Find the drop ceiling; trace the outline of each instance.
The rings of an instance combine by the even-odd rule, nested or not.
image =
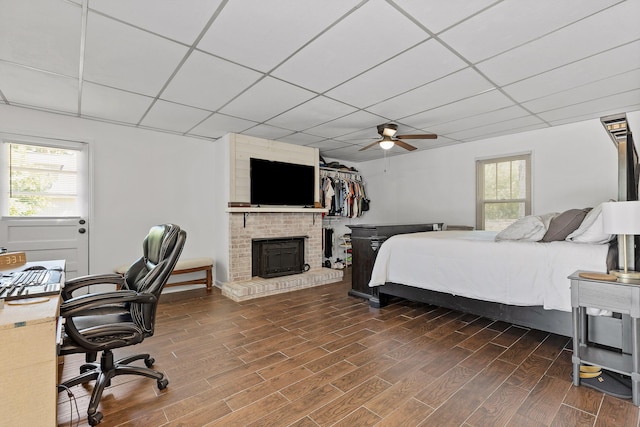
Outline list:
[[[0,0],[0,103],[195,137],[213,143],[228,131],[318,148],[324,157],[356,162],[380,158],[385,154],[379,147],[358,151],[377,139],[376,124],[397,122],[399,134],[438,133],[436,140],[410,140],[420,150],[580,121],[640,109],[640,0],[501,0],[304,0]],[[387,155],[407,154],[396,146]]]

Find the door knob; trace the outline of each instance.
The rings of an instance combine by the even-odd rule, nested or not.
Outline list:
[[[84,234],[86,231],[86,229],[84,228],[79,228],[78,232],[81,234]]]

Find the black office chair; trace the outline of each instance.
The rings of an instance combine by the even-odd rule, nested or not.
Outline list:
[[[167,282],[185,244],[186,232],[172,224],[153,226],[143,243],[143,256],[134,263],[123,276],[116,274],[89,275],[66,281],[62,294],[61,315],[65,318],[63,343],[59,354],[86,353],[86,363],[80,367],[80,375],[61,384],[57,391],[66,390],[70,387],[96,380],[87,412],[88,421],[91,426],[99,424],[103,416],[97,410],[104,388],[110,385],[110,380],[115,376],[126,374],[140,375],[155,379],[160,390],[167,387],[168,381],[164,374],[150,368],[156,361],[148,354],[139,354],[114,361],[112,349],[138,344],[154,333],[155,314],[161,291]],[[106,283],[119,285],[118,290],[73,296],[74,291],[87,286]],[[135,360],[143,360],[146,367],[128,365]],[[98,352],[102,352],[100,363],[95,363]]]

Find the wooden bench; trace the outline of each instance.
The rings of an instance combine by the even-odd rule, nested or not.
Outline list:
[[[176,275],[201,272],[205,273],[205,277],[175,282],[168,283],[164,286],[180,286],[198,284],[205,284],[208,292],[212,289],[213,279],[213,258],[204,257],[203,258],[181,259],[178,261],[171,275]],[[114,271],[115,273],[124,274],[130,266],[118,266]]]

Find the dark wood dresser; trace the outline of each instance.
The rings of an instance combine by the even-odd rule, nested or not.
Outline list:
[[[388,238],[394,235],[401,234],[442,230],[444,223],[429,223],[425,224],[408,224],[386,225],[347,225],[351,230],[352,258],[352,287],[348,295],[362,298],[369,299],[372,293],[371,288],[368,286],[371,276],[372,269],[376,258],[378,247]]]

